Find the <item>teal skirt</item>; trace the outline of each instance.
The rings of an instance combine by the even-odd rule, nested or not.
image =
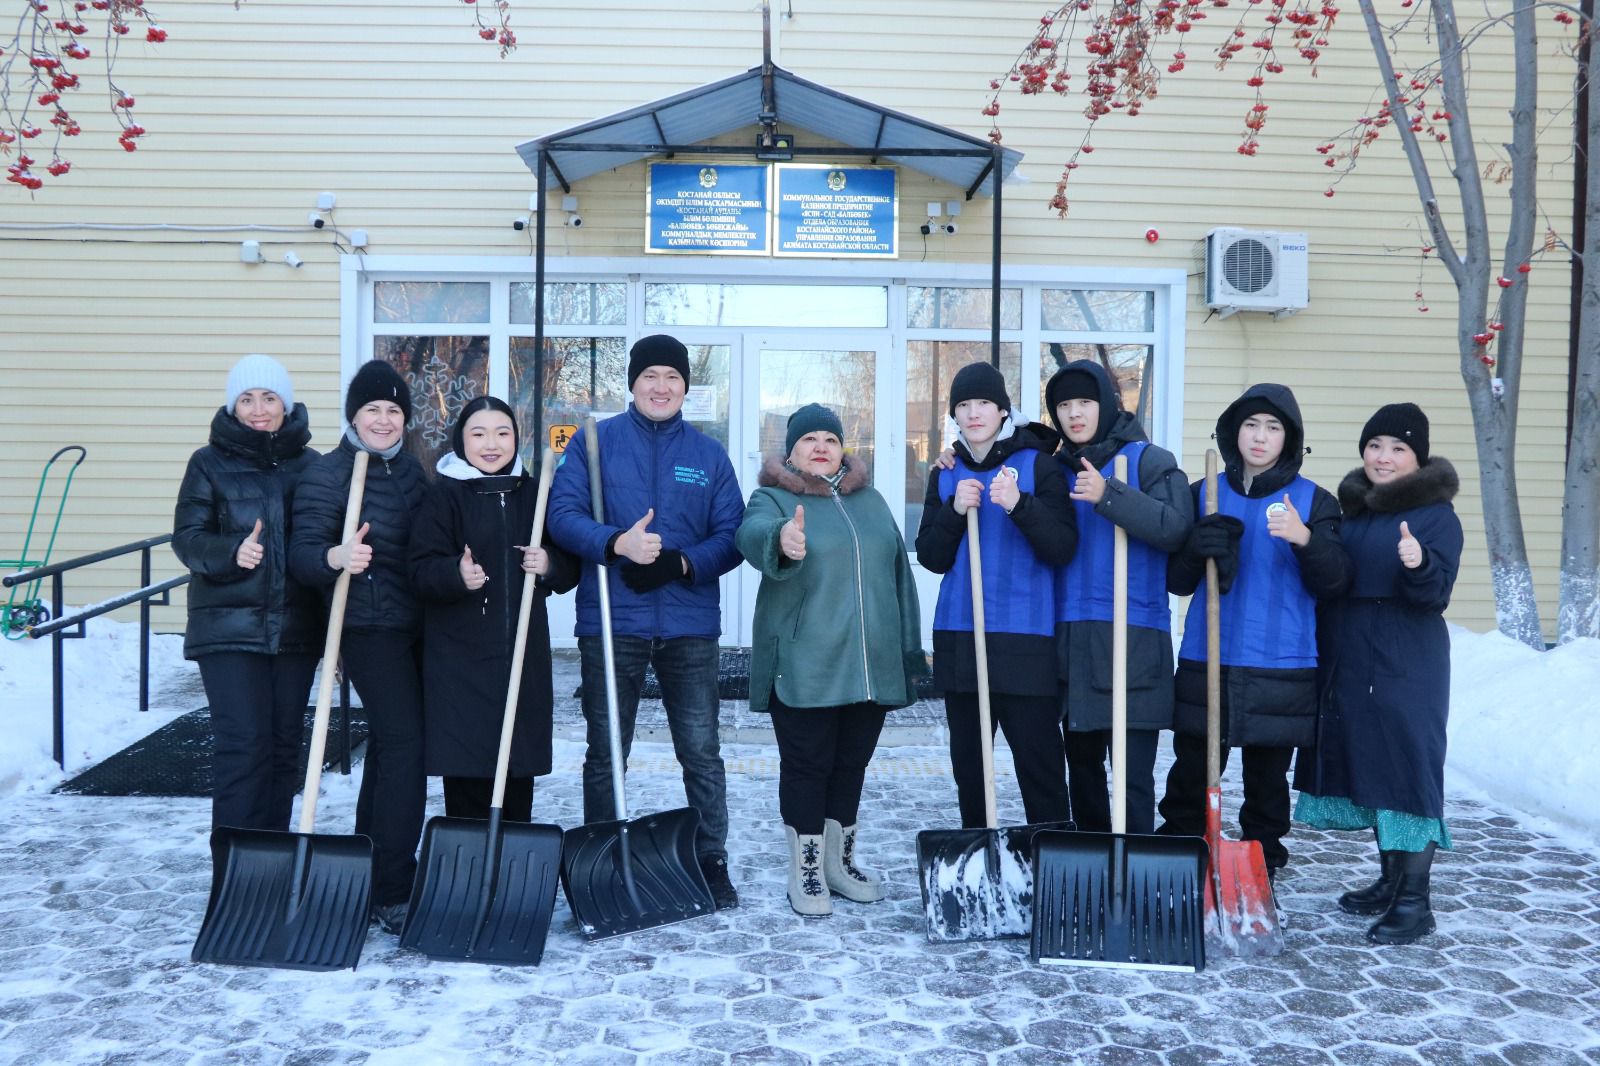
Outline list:
[[[1442,819],[1426,817],[1399,811],[1358,806],[1346,797],[1334,796],[1325,797],[1302,792],[1297,799],[1294,814],[1295,820],[1319,829],[1346,830],[1375,829],[1380,850],[1420,852],[1431,842],[1446,850],[1453,848],[1449,833]]]

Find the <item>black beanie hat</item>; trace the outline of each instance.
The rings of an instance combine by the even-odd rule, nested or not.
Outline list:
[[[1429,422],[1423,411],[1414,403],[1398,403],[1383,406],[1369,419],[1362,429],[1358,453],[1364,453],[1367,443],[1373,438],[1380,435],[1391,436],[1407,444],[1417,456],[1419,465],[1427,465],[1429,458]]]
[[[825,431],[834,434],[843,443],[843,429],[841,420],[833,410],[819,403],[811,403],[797,409],[788,419],[785,442],[785,454],[792,453],[797,442],[807,434],[818,431]]]
[[[373,359],[362,365],[350,382],[346,394],[344,410],[346,421],[353,423],[354,415],[366,404],[380,400],[390,400],[400,407],[405,421],[410,422],[412,407],[409,386],[393,366],[382,359]]]
[[[1239,402],[1232,412],[1235,426],[1240,426],[1246,420],[1253,416],[1265,414],[1277,419],[1286,429],[1290,427],[1291,422],[1280,408],[1264,397],[1254,396]]]
[[[951,417],[954,417],[957,404],[963,401],[977,399],[988,400],[994,403],[1004,412],[1010,412],[1012,407],[1003,375],[994,365],[988,362],[975,362],[962,367],[955,376],[952,383],[948,410]]]
[[[1054,419],[1057,406],[1072,399],[1087,399],[1099,403],[1101,399],[1100,383],[1089,373],[1078,370],[1067,370],[1053,376],[1047,384],[1046,406],[1048,414]]]
[[[652,366],[665,366],[677,370],[683,378],[686,386],[690,383],[690,374],[687,347],[676,338],[665,334],[653,334],[641,338],[631,347],[627,375],[627,385],[631,391],[636,380],[645,369]]]
[[[513,452],[501,469],[492,472],[498,474],[509,472],[516,462],[520,452],[520,433],[515,413],[511,407],[496,397],[485,395],[473,399],[466,404],[457,418],[452,430],[452,450],[457,457],[466,460],[464,438],[467,421],[474,415],[485,410],[497,411],[510,417],[513,434]]]

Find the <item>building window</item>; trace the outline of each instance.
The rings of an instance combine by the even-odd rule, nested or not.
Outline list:
[[[386,335],[374,338],[374,356],[393,364],[411,388],[412,416],[407,426],[406,448],[421,461],[430,476],[439,457],[451,450],[451,432],[456,419],[467,402],[488,392],[489,370],[487,336],[420,336]]]
[[[647,282],[644,286],[644,324],[648,326],[710,326],[770,328],[776,326],[804,326],[812,328],[856,328],[875,329],[887,327],[887,288],[879,285],[834,285],[659,283]],[[797,315],[803,309],[804,319]]]
[[[374,287],[374,319],[380,323],[487,323],[490,319],[490,284],[485,282],[424,281],[378,281]]]
[[[991,347],[989,340],[911,340],[907,342],[905,462],[906,466],[905,503],[905,534],[912,541],[920,523],[932,459],[953,439],[953,426],[948,415],[950,389],[957,371],[970,363],[990,361]],[[1020,342],[1002,342],[1000,367],[1015,408],[1021,393]]]
[[[545,322],[547,326],[580,325],[625,326],[627,321],[627,284],[620,281],[546,282]],[[510,320],[512,324],[534,324],[536,284],[529,282],[513,282],[510,288]]]
[[[987,287],[907,286],[907,326],[914,329],[989,329],[991,324],[991,290]],[[1001,329],[1020,329],[1022,317],[1022,290],[1004,287],[1001,291]]]
[[[1047,288],[1041,291],[1041,327],[1045,330],[1058,330],[1088,332],[1151,332],[1154,328],[1154,293],[1148,290],[1067,290]]]

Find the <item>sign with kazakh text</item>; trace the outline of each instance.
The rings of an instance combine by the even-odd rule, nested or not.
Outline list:
[[[703,163],[651,163],[648,168],[647,225],[647,253],[685,253],[729,255],[769,255],[769,168],[765,165],[731,165]]]
[[[897,256],[897,213],[896,172],[894,167],[843,167],[813,164],[777,164],[773,254],[784,257],[891,258]]]

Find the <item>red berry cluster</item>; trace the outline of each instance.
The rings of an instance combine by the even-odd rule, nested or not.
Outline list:
[[[82,78],[75,65],[91,58],[93,52],[81,41],[90,33],[90,11],[104,12],[106,48],[104,74],[114,113],[122,130],[118,139],[126,151],[135,151],[135,139],[146,132],[128,114],[135,101],[114,83],[112,69],[119,38],[127,34],[134,19],[147,22],[146,41],[155,45],[167,39],[167,31],[153,22],[143,0],[54,0],[60,10],[52,12],[52,0],[29,0],[15,36],[0,47],[0,110],[8,124],[0,129],[0,154],[10,155],[12,143],[37,140],[46,130],[29,118],[35,107],[48,117],[46,125],[55,128],[50,159],[43,170],[56,178],[69,173],[73,164],[61,156],[62,138],[79,136],[83,129],[66,107],[65,96],[83,87]],[[42,187],[44,179],[32,168],[37,161],[27,151],[20,151],[7,167],[7,181],[33,191]],[[28,55],[26,69],[12,66],[12,59]]]
[[[999,143],[1000,94],[1009,83],[1023,95],[1039,95],[1048,90],[1062,96],[1074,89],[1066,61],[1079,47],[1087,56],[1082,87],[1086,125],[1080,141],[1062,171],[1049,207],[1064,216],[1068,209],[1067,185],[1082,156],[1093,152],[1092,133],[1095,122],[1117,111],[1135,117],[1159,92],[1161,73],[1178,74],[1187,64],[1186,36],[1214,10],[1227,8],[1238,0],[1072,0],[1047,12],[1005,76],[990,82],[990,97],[982,113],[991,119],[990,141]],[[1252,45],[1261,53],[1247,84],[1257,92],[1246,114],[1238,152],[1253,156],[1258,149],[1257,134],[1265,125],[1269,108],[1261,91],[1267,76],[1284,72],[1275,50],[1281,30],[1314,72],[1340,9],[1330,0],[1246,0],[1236,26],[1216,49],[1219,68]],[[1162,37],[1177,38],[1169,62],[1157,60],[1154,44]],[[1256,17],[1265,25],[1253,37],[1246,23]]]
[[[460,0],[465,4],[472,7],[478,36],[484,41],[498,44],[501,58],[506,57],[517,45],[516,37],[509,24],[510,0],[496,0],[490,5],[479,4],[476,0]],[[492,6],[493,14],[486,18],[484,11],[484,6]]]

